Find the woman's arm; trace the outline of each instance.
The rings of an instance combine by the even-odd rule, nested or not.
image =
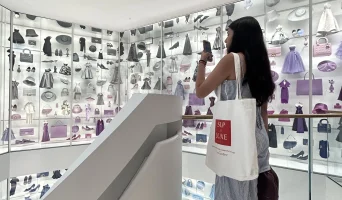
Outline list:
[[[267,110],[268,104],[267,102],[265,103],[261,106],[261,113],[262,117],[265,127],[266,130],[268,130],[268,115]]]
[[[199,62],[198,67],[196,82],[196,93],[197,97],[202,98],[206,97],[208,95],[220,85],[223,81],[227,79],[234,70],[234,56],[231,54],[227,54],[229,55],[224,56],[217,65],[207,78],[206,80],[205,77],[205,65],[203,62]],[[209,53],[203,52],[201,58],[201,60],[203,60],[207,62],[207,58],[212,55]]]

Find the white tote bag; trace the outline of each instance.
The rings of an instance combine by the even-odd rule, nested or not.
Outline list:
[[[241,181],[252,180],[258,178],[259,172],[257,156],[256,137],[255,133],[256,123],[256,99],[242,99],[241,94],[241,74],[240,59],[238,54],[233,53],[234,57],[237,88],[235,100],[218,101],[212,109],[213,115],[213,121],[207,147],[206,165],[219,176],[224,176]],[[220,100],[220,95],[221,87],[219,87],[218,98]]]

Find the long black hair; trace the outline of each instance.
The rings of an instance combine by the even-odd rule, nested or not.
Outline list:
[[[272,77],[268,55],[264,41],[262,31],[260,26],[258,22],[255,18],[251,17],[243,17],[232,22],[228,27],[233,30],[234,34],[229,48],[228,53],[232,52],[237,53],[243,53],[245,57],[246,65],[246,69],[245,78],[243,84],[248,84],[251,91],[252,96],[256,99],[257,105],[260,106],[269,100],[273,93],[275,88],[275,85],[272,79]]]

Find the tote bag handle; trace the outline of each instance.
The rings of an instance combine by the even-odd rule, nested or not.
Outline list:
[[[236,95],[235,100],[238,100],[242,98],[241,91],[241,71],[240,58],[238,54],[234,53],[232,53],[234,57],[235,72],[236,78]],[[218,90],[218,95],[217,93],[218,100],[221,100],[221,85],[219,85]]]

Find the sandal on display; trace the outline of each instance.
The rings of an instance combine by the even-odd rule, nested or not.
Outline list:
[[[194,22],[196,22],[204,15],[198,15],[194,20]]]
[[[36,192],[38,189],[39,191],[40,185],[39,183],[37,186],[37,187],[31,189],[30,192],[31,193]]]
[[[29,187],[30,188],[25,189],[25,192],[29,191],[35,187],[35,184],[34,184]]]
[[[200,21],[201,24],[205,19],[209,18],[209,16],[204,16]]]
[[[109,70],[109,68],[107,68],[102,64],[97,63],[98,64],[96,65],[102,69]]]
[[[73,138],[72,140],[76,140],[81,138],[81,137],[80,133],[79,135]]]

